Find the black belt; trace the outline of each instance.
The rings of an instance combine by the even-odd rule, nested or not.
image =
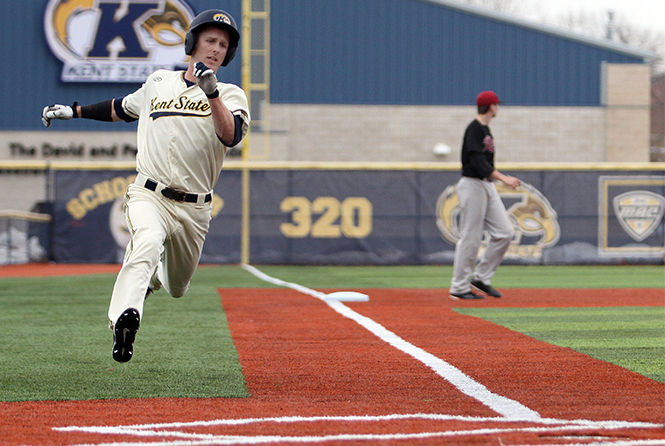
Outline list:
[[[198,195],[177,190],[167,187],[161,190],[161,194],[170,199],[176,201],[181,202],[185,202],[196,203],[198,200]],[[156,191],[158,183],[148,178],[145,183],[144,187],[152,191]],[[204,201],[206,203],[211,201],[212,197],[210,193],[206,193]]]
[[[493,182],[492,178],[488,177],[483,177],[485,178],[471,176],[463,175],[464,176],[468,178],[478,179],[481,180],[489,182]]]

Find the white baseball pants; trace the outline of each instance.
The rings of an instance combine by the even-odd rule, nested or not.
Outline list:
[[[114,323],[127,308],[136,308],[142,318],[144,301],[148,285],[161,285],[172,297],[182,297],[188,289],[190,281],[197,267],[209,226],[212,208],[210,203],[201,204],[173,201],[138,184],[130,184],[125,200],[125,210],[130,236],[122,267],[117,277],[113,290],[108,313],[109,320]],[[154,283],[153,274],[158,281]]]

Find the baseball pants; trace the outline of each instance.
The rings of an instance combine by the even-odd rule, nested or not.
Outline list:
[[[514,229],[504,205],[493,183],[485,180],[463,176],[457,183],[456,190],[459,200],[460,213],[459,218],[460,237],[456,244],[454,260],[454,269],[450,292],[457,294],[470,291],[470,280],[479,280],[490,285],[491,279],[502,260],[514,236]],[[486,230],[489,236],[487,248],[476,265],[477,258],[483,234]]]
[[[142,317],[145,297],[148,286],[158,287],[162,286],[172,297],[182,297],[188,289],[190,281],[197,267],[208,230],[211,217],[211,203],[199,204],[173,201],[137,184],[130,184],[125,200],[125,210],[130,237],[121,269],[117,277],[113,290],[108,313],[109,320],[113,322],[128,308],[136,308]]]

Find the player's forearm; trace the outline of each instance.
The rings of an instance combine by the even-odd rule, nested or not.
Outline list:
[[[520,187],[521,181],[517,178],[512,176],[506,175],[495,169],[490,175],[490,179],[491,178],[498,180],[502,182],[508,186],[514,188]]]
[[[74,118],[84,118],[105,121],[118,121],[121,119],[116,113],[114,109],[114,104],[115,98],[95,104],[82,106],[75,102],[71,105],[54,104],[50,106],[47,106],[42,109],[41,120],[45,127],[50,127],[52,120],[68,120]]]
[[[119,121],[121,120],[117,115],[114,109],[114,103],[115,99],[105,101],[94,104],[82,106],[75,102],[73,107],[74,111],[74,118],[82,118],[103,121]]]
[[[226,107],[219,97],[209,99],[215,130],[220,140],[228,146],[231,146],[234,138],[235,130],[235,121],[231,112]]]

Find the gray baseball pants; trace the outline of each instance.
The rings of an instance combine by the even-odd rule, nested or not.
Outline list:
[[[514,229],[504,205],[493,183],[489,181],[463,176],[457,183],[456,190],[459,200],[460,213],[459,218],[460,237],[456,244],[455,250],[453,275],[450,292],[457,294],[470,292],[470,280],[479,280],[490,285],[491,279],[506,253],[514,235]],[[489,236],[487,248],[476,265],[479,249],[481,245],[483,234],[486,230]]]

